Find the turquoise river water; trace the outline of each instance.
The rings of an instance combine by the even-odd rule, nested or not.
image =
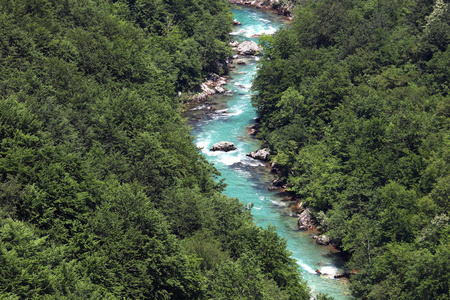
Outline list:
[[[267,166],[245,155],[260,148],[260,142],[252,137],[249,133],[248,128],[254,121],[257,116],[255,110],[251,104],[251,84],[257,70],[257,63],[258,57],[244,57],[246,65],[238,65],[234,72],[230,74],[231,78],[225,87],[228,91],[226,95],[214,96],[210,101],[192,109],[187,113],[187,117],[191,120],[192,132],[195,138],[195,142],[209,161],[220,171],[227,184],[225,194],[237,198],[245,204],[253,203],[252,214],[256,223],[264,228],[270,224],[276,226],[279,235],[285,238],[293,258],[297,261],[303,276],[314,294],[319,292],[328,294],[336,299],[351,299],[345,280],[334,279],[334,274],[342,272],[343,261],[339,257],[330,247],[317,245],[312,237],[315,233],[297,231],[297,218],[293,217],[282,197],[275,191],[267,191],[273,176]],[[242,26],[234,26],[233,39],[241,42],[245,40],[253,40],[257,42],[259,38],[251,36],[263,34],[272,34],[283,25],[282,19],[270,12],[244,7],[233,11],[236,19],[241,22]],[[237,150],[226,153],[221,151],[215,152],[208,151],[215,142],[230,141],[236,145]],[[317,269],[326,274],[320,276],[315,273]]]

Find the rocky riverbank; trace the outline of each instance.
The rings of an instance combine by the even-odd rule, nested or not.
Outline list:
[[[283,3],[279,0],[229,0],[230,3],[260,8],[272,10],[277,12],[277,14],[287,17],[289,20],[292,16],[292,12],[294,8],[294,4],[292,3]]]
[[[227,91],[222,87],[227,83],[229,76],[220,76],[214,73],[210,73],[203,83],[200,85],[201,91],[195,94],[188,98],[188,103],[192,105],[193,104],[195,105],[204,102],[209,99],[209,96],[216,94],[222,94]],[[248,56],[261,55],[263,48],[253,41],[244,41],[240,43],[236,41],[232,41],[230,44],[232,50],[235,54],[226,61],[228,70],[234,69],[236,64],[242,65],[246,64],[245,60],[242,58]],[[239,21],[235,23],[238,25]]]

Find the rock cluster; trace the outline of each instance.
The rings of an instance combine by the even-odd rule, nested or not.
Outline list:
[[[201,92],[196,94],[190,98],[193,99],[191,100],[198,102],[203,102],[207,100],[209,96],[218,93],[225,93],[226,91],[222,86],[226,84],[227,82],[226,78],[218,75],[214,73],[210,73],[207,79],[207,80],[200,85],[201,89]]]
[[[237,149],[235,145],[233,143],[225,141],[221,141],[213,145],[210,149],[210,151],[224,151],[226,152],[231,151]]]

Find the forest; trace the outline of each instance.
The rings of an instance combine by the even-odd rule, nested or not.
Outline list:
[[[0,299],[277,299],[310,299],[309,291],[283,240],[277,234],[274,228],[263,229],[252,222],[250,207],[222,194],[224,183],[217,179],[219,174],[206,160],[193,143],[189,127],[181,117],[179,92],[194,91],[209,72],[226,73],[224,62],[230,54],[229,39],[232,17],[228,1],[221,0],[0,0]],[[445,137],[441,129],[445,126],[445,105],[439,93],[427,104],[431,126],[438,124],[426,145],[431,151],[428,157],[428,185],[431,189],[425,201],[434,205],[428,208],[426,221],[446,223],[446,215],[430,218],[441,206],[446,186],[436,184],[446,171],[445,158],[438,159],[445,149],[437,147]],[[449,249],[433,247],[445,233],[442,224],[439,230],[424,232],[423,244],[428,246],[420,249],[431,260]],[[436,65],[447,56],[440,49],[429,63]],[[401,194],[415,200],[409,187],[405,186]],[[407,243],[392,247],[407,247],[412,256],[417,250]],[[446,79],[445,74],[440,72],[441,84],[434,87],[440,91]],[[434,117],[435,108],[440,102],[441,116]],[[392,182],[391,187],[402,183]]]
[[[450,2],[441,0],[341,0],[305,0],[297,7],[292,24],[273,35],[260,38],[265,50],[253,88],[257,93],[252,100],[260,115],[261,129],[259,136],[274,154],[272,160],[279,172],[279,176],[304,205],[313,209],[315,218],[321,230],[331,237],[334,244],[349,255],[348,267],[357,271],[357,275],[350,277],[350,286],[353,296],[358,299],[449,299],[450,279],[450,93]]]

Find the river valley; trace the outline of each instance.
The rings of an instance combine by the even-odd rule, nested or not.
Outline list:
[[[268,167],[261,162],[245,155],[261,147],[260,142],[250,135],[248,127],[254,123],[257,116],[255,110],[251,104],[251,83],[257,71],[257,61],[259,57],[254,57],[242,57],[247,64],[238,66],[230,74],[231,78],[224,88],[229,91],[224,95],[215,95],[208,103],[204,103],[190,110],[186,114],[193,128],[192,133],[195,138],[195,142],[209,161],[220,171],[227,185],[225,194],[232,197],[236,197],[245,204],[253,204],[252,213],[255,222],[259,225],[265,227],[272,225],[276,226],[279,235],[286,240],[293,257],[298,263],[303,277],[307,282],[313,293],[325,293],[337,299],[351,299],[346,280],[334,279],[335,274],[344,272],[343,268],[343,261],[331,247],[317,245],[311,237],[315,233],[297,231],[297,219],[291,215],[288,203],[284,202],[278,191],[269,191],[270,182],[273,178]],[[248,7],[233,10],[234,17],[243,24],[235,27],[232,35],[234,40],[241,42],[245,40],[259,41],[256,35],[273,33],[284,24],[282,19],[273,13]],[[225,153],[220,151],[214,152],[208,151],[215,142],[226,141],[232,142],[236,145],[237,150]],[[316,270],[320,270],[324,275],[317,275]]]

